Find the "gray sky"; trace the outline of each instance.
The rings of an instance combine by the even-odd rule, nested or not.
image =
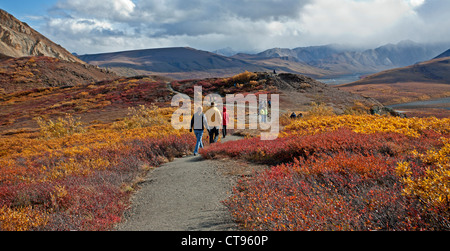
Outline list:
[[[274,47],[293,48],[302,46],[321,45],[335,43],[372,47],[408,39],[418,42],[450,42],[450,0],[220,0],[55,0],[33,1],[41,4],[20,10],[21,1],[0,0],[0,8],[11,9],[13,14],[70,51],[82,54],[165,47],[187,46],[205,50],[214,50],[227,47],[240,51],[260,51]]]

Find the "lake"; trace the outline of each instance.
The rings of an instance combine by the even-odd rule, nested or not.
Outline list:
[[[360,80],[361,75],[343,75],[345,76],[341,76],[334,78],[320,79],[316,79],[319,81],[326,84],[331,85],[338,85],[342,84],[351,83]]]
[[[444,98],[433,100],[419,101],[407,103],[393,105],[387,106],[390,108],[398,110],[399,109],[408,109],[429,108],[436,108],[450,110],[450,97],[446,97],[448,98]]]

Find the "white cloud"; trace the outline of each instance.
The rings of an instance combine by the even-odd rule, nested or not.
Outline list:
[[[291,48],[302,46],[335,43],[352,44],[372,46],[390,42],[397,42],[404,39],[412,39],[418,42],[442,40],[450,40],[450,30],[443,28],[450,26],[450,1],[446,0],[233,0],[221,1],[199,0],[61,0],[50,10],[45,33],[72,51],[80,53],[89,53],[173,46],[189,46],[200,49],[212,50],[229,46],[237,50],[262,50],[274,47],[286,47]]]
[[[61,27],[66,28],[61,30],[66,32],[66,34],[70,33],[74,35],[77,35],[89,33],[93,31],[104,30],[112,30],[112,26],[110,23],[93,19],[67,19],[55,18],[57,19],[52,19],[47,23],[50,28],[55,30]]]
[[[55,6],[56,9],[68,11],[70,15],[71,14],[75,16],[87,16],[101,18],[111,18],[119,20],[124,20],[127,18],[129,18],[134,11],[136,6],[133,1],[129,0],[105,0],[101,1],[85,0],[68,0],[66,1],[58,2]]]
[[[411,0],[409,1],[412,6],[415,7],[421,6],[421,5],[425,3],[425,0]]]
[[[374,0],[368,1],[346,0],[317,0],[305,7],[301,21],[304,32],[309,35],[311,40],[319,40],[324,39],[331,42],[344,43],[367,43],[371,41],[376,42],[387,39],[385,33],[389,33],[390,30],[398,28],[398,26],[404,19],[415,15],[413,8],[409,1],[401,0]]]

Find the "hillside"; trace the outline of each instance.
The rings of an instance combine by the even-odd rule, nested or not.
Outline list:
[[[262,58],[258,56],[245,54],[239,54],[232,57],[228,57],[204,51],[188,48],[177,47],[173,48],[152,49],[120,52],[79,56],[79,58],[91,64],[111,69],[121,75],[127,76],[131,76],[147,74],[155,74],[176,79],[192,79],[216,77],[227,77],[237,74],[246,70],[251,72],[262,71],[272,72],[273,71],[302,74],[317,78],[335,74],[334,72],[324,69],[317,68],[301,62],[272,57],[266,58]]]
[[[11,130],[14,131],[19,128],[35,129],[37,125],[34,119],[38,117],[52,118],[66,114],[78,115],[82,117],[83,122],[89,123],[93,121],[100,123],[111,123],[117,119],[122,118],[128,113],[128,107],[133,107],[144,104],[153,104],[164,106],[170,101],[174,93],[167,88],[166,83],[150,77],[137,77],[133,78],[122,78],[73,86],[49,87],[29,90],[6,94],[0,94],[0,104],[2,108],[0,111],[0,134]]]
[[[390,105],[408,103],[416,101],[424,101],[450,97],[450,57],[438,58],[406,67],[385,71],[365,77],[364,79],[351,83],[338,86],[336,88],[377,99],[385,105]],[[409,106],[405,107],[401,106],[396,107],[411,116],[432,116],[445,117],[450,116],[449,103],[442,102],[437,106],[429,106],[425,101],[423,105]]]
[[[85,63],[76,57],[59,45],[51,41],[47,38],[27,25],[27,24],[20,21],[5,11],[0,8],[0,53],[12,57],[41,56],[55,57],[62,60],[84,64]]]
[[[266,69],[270,72],[273,70],[280,72],[300,74],[315,78],[321,78],[326,76],[330,76],[335,74],[335,72],[329,70],[316,67],[306,64],[308,63],[298,61],[298,60],[291,56],[282,54],[278,57],[262,57],[259,55],[252,55],[239,53],[239,54],[233,56],[232,58],[243,60],[252,64],[257,65]]]
[[[372,75],[368,76],[361,80],[351,83],[339,86],[340,89],[372,97],[385,104],[390,104],[403,103],[411,101],[445,97],[450,96],[450,57],[435,59],[406,67],[385,71]]]
[[[170,77],[177,79],[215,77],[228,76],[236,74],[245,70],[252,71],[262,71],[266,70],[265,68],[240,60],[219,55],[208,52],[185,47],[179,47],[175,48],[167,48],[129,51],[79,56],[79,58],[91,64],[111,69],[124,76],[147,75],[155,74]]]
[[[38,88],[69,86],[79,85],[106,80],[111,80],[117,78],[115,74],[91,65],[70,62],[51,57],[41,56],[14,58],[0,54],[0,93],[11,93]]]
[[[374,106],[378,106],[382,107],[381,103],[373,99],[363,97],[360,95],[340,90],[303,75],[288,73],[275,74],[263,73],[250,73],[246,72],[235,76],[231,78],[220,78],[174,81],[171,84],[175,91],[181,92],[190,95],[194,93],[193,86],[203,86],[203,95],[211,93],[217,93],[224,97],[228,94],[241,93],[276,93],[280,94],[280,110],[285,113],[298,112],[306,112],[311,109],[311,104],[314,103],[322,104],[333,109],[336,114],[342,114],[351,109],[367,111]]]
[[[450,57],[450,49],[448,50],[434,58],[435,59],[441,58]]]
[[[34,130],[37,125],[34,119],[40,116],[51,118],[68,113],[80,116],[83,122],[88,123],[95,121],[99,123],[110,123],[125,116],[129,112],[127,108],[142,105],[156,104],[161,107],[169,106],[172,97],[176,91],[191,95],[195,86],[203,86],[203,95],[218,93],[224,98],[226,94],[243,93],[280,93],[280,109],[282,113],[299,112],[307,112],[311,107],[312,102],[319,103],[332,108],[336,114],[341,114],[352,109],[367,113],[372,106],[382,106],[379,102],[359,95],[339,90],[302,75],[286,74],[273,75],[265,73],[250,73],[246,72],[230,78],[218,78],[174,81],[170,84],[159,77],[142,76],[88,83],[72,86],[49,87],[11,93],[0,94],[0,104],[3,108],[0,112],[0,133],[8,133],[19,128],[29,128],[26,130]]]

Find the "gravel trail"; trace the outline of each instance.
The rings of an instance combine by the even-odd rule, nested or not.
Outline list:
[[[190,156],[176,159],[172,162],[165,164],[149,173],[141,187],[132,200],[132,208],[126,212],[124,222],[118,225],[117,230],[122,231],[229,231],[238,230],[237,226],[232,220],[230,213],[221,202],[230,196],[232,189],[232,182],[230,178],[223,175],[218,171],[217,162],[213,160],[205,160],[200,156]],[[240,138],[235,136],[228,136],[226,140],[235,140]]]

